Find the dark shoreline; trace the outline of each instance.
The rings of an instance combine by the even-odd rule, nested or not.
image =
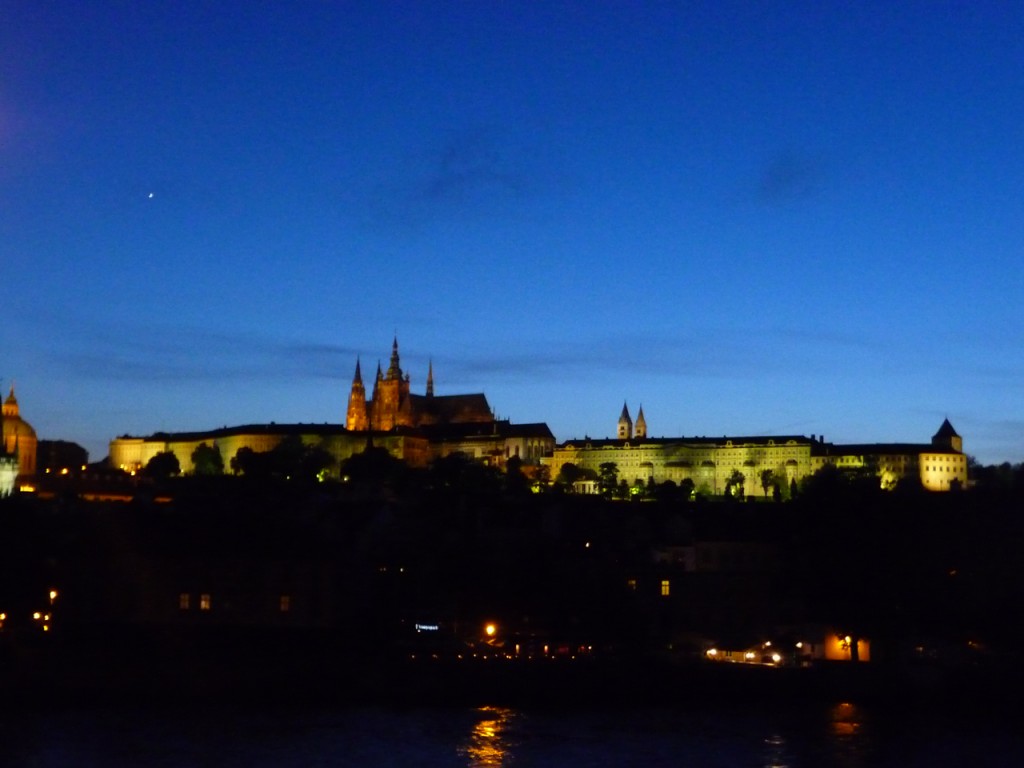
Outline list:
[[[496,706],[572,709],[749,707],[759,709],[811,703],[849,703],[909,709],[939,707],[969,716],[1020,709],[1021,671],[992,668],[941,668],[937,666],[830,663],[804,668],[642,658],[543,659],[535,660],[431,658],[293,648],[287,654],[242,648],[180,648],[172,652],[153,653],[110,645],[105,649],[6,649],[0,660],[0,685],[8,708],[189,707],[202,706],[296,708],[367,706],[401,707]]]

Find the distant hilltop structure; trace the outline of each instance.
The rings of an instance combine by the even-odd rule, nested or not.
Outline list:
[[[493,422],[494,418],[485,395],[481,393],[440,396],[435,396],[432,363],[428,367],[425,395],[419,395],[410,393],[410,377],[401,370],[397,338],[395,338],[386,375],[377,365],[371,398],[367,401],[359,359],[357,361],[346,414],[346,429],[358,432],[374,431],[381,432],[400,427],[422,427],[443,424],[485,424]]]
[[[219,451],[226,468],[241,449],[268,452],[287,439],[298,439],[305,445],[323,449],[339,462],[374,445],[415,466],[425,466],[433,459],[459,453],[501,469],[515,456],[527,472],[540,466],[541,457],[550,454],[556,444],[553,435],[545,423],[516,424],[495,418],[484,394],[434,395],[433,365],[429,365],[425,394],[412,394],[410,376],[401,369],[398,342],[394,338],[387,372],[378,367],[369,400],[366,396],[359,358],[349,393],[344,424],[257,424],[186,433],[159,433],[146,437],[120,436],[110,442],[110,465],[129,471],[141,470],[157,453],[174,452],[183,472],[193,471],[192,454],[202,443]]]
[[[13,383],[0,411],[0,431],[2,438],[0,445],[0,495],[9,495],[18,484],[30,480],[36,473],[36,455],[38,442],[35,430],[21,417]]]
[[[625,403],[616,424],[616,439],[572,439],[559,444],[545,461],[553,479],[570,463],[592,478],[600,472],[602,464],[615,463],[619,478],[630,485],[692,482],[696,491],[709,495],[736,493],[744,495],[766,495],[778,487],[784,496],[795,483],[829,465],[848,471],[868,472],[878,477],[882,489],[893,489],[903,479],[918,479],[925,490],[946,491],[967,486],[967,461],[961,437],[946,418],[928,443],[833,444],[825,442],[824,437],[799,435],[648,438],[646,421],[641,405],[635,425]],[[577,482],[579,491],[596,493],[597,483],[592,479]]]

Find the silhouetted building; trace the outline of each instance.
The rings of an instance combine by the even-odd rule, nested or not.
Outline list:
[[[58,472],[66,470],[84,470],[88,462],[88,453],[85,448],[73,442],[62,440],[39,440],[36,455],[37,457],[36,466],[38,474]]]

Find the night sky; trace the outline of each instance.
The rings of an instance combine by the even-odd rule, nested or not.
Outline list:
[[[484,391],[499,417],[548,423],[558,439],[612,436],[623,401],[644,410],[651,436],[819,434],[834,442],[927,441],[947,416],[982,463],[1024,460],[1024,4],[1017,2],[737,3],[287,2],[8,2],[0,8],[0,375],[4,392],[14,379],[23,415],[43,438],[79,441],[98,461],[113,436],[253,423],[342,422],[357,354],[368,382],[396,333],[414,391],[421,392],[432,359],[437,395]]]

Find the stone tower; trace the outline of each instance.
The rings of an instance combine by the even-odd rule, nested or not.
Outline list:
[[[357,357],[356,367],[348,402],[345,427],[351,431],[366,431],[369,427],[365,388],[362,380],[360,362]]]
[[[369,426],[374,431],[388,431],[397,426],[412,426],[409,399],[409,377],[403,375],[400,365],[397,338],[395,338],[386,375],[382,375],[379,366],[372,399],[369,410]]]
[[[937,447],[947,448],[954,451],[959,452],[963,452],[962,438],[953,427],[947,418],[943,422],[936,434],[932,438],[932,444]]]
[[[647,437],[647,427],[643,411],[642,403],[640,406],[635,424],[635,437],[642,439]]]
[[[621,440],[629,440],[633,435],[633,423],[628,411],[625,401],[618,421],[617,430],[617,437]]]

